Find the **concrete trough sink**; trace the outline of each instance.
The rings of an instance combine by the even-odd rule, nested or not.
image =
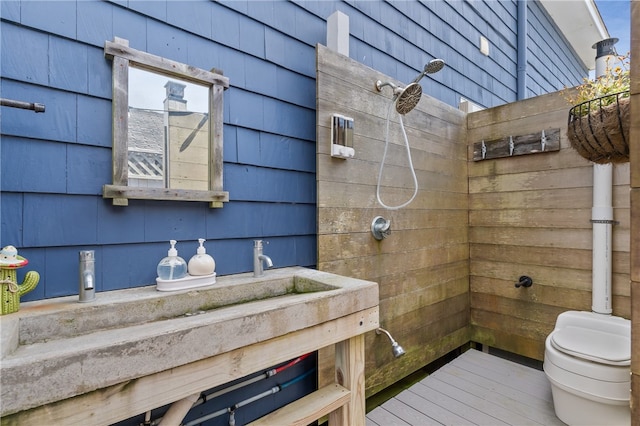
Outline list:
[[[0,381],[2,406],[0,415],[5,416],[180,366],[284,335],[378,305],[378,287],[375,283],[299,267],[268,270],[264,277],[254,278],[251,273],[219,277],[214,285],[185,291],[159,292],[152,286],[116,291],[97,293],[95,302],[79,303],[77,296],[23,303],[19,312],[0,317],[1,349]]]

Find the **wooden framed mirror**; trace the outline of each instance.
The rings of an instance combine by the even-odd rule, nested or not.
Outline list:
[[[223,190],[223,93],[229,86],[229,80],[219,71],[207,71],[131,48],[127,40],[115,37],[113,42],[105,42],[104,55],[113,61],[113,121],[112,125],[113,141],[113,182],[103,186],[103,197],[113,199],[113,205],[127,206],[130,199],[201,201],[209,202],[211,207],[222,207],[228,200],[228,193]]]

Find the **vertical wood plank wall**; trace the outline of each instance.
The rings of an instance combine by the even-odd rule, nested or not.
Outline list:
[[[519,102],[468,114],[469,158],[473,158],[472,153],[474,142],[537,132],[550,128],[561,128],[561,148],[559,152],[528,155],[469,163],[469,204],[471,339],[476,341],[539,360],[543,359],[545,338],[553,328],[557,315],[566,310],[591,310],[592,226],[590,222],[592,202],[592,164],[578,155],[571,147],[566,135],[568,105],[560,93],[554,93]],[[629,163],[614,165],[614,187],[613,192],[614,220],[619,221],[613,228],[613,271],[612,286],[614,315],[630,318],[631,311],[629,278],[630,262],[629,246],[630,241]],[[533,287],[517,288],[513,285],[523,274],[533,278]]]
[[[387,87],[379,94],[374,87],[376,79],[389,81],[389,77],[319,45],[317,49],[317,154],[318,232],[318,269],[378,282],[380,295],[380,322],[407,351],[405,356],[394,360],[387,336],[369,333],[365,336],[367,396],[377,392],[468,341],[469,307],[468,303],[467,178],[465,114],[425,95],[416,108],[404,117],[420,189],[416,199],[403,210],[387,211],[376,202],[376,183],[384,148],[386,115],[391,97],[391,89]],[[394,109],[391,122],[390,145],[385,165],[381,198],[389,206],[402,204],[413,195],[413,181],[409,171],[403,139]],[[355,119],[355,158],[343,160],[330,157],[330,117],[335,112]],[[374,239],[370,231],[372,219],[379,215],[391,220],[391,235],[380,242]],[[429,85],[428,77],[421,84]]]
[[[632,426],[640,426],[640,63],[637,58],[640,54],[640,1],[630,1],[631,13],[631,45],[632,57],[636,58],[631,64],[631,122],[630,128],[631,200],[631,290],[632,300],[631,304],[632,310],[631,316],[632,324],[632,356],[631,375],[632,392],[631,396],[632,420]]]

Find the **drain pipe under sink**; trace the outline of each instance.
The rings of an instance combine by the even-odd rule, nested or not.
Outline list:
[[[200,397],[200,393],[196,393],[173,403],[163,417],[159,425],[162,426],[179,426],[182,422],[190,410]]]

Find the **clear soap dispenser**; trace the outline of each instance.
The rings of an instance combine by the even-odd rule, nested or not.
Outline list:
[[[198,240],[200,245],[197,250],[197,254],[192,257],[189,261],[188,266],[188,273],[193,276],[197,276],[210,275],[214,273],[215,269],[215,261],[210,255],[206,253],[206,250],[203,244],[206,240],[201,238]]]
[[[170,240],[171,247],[168,251],[168,256],[162,259],[157,266],[157,271],[158,277],[162,280],[173,280],[183,278],[187,275],[187,265],[184,259],[178,256],[177,248],[175,248],[176,240]]]

